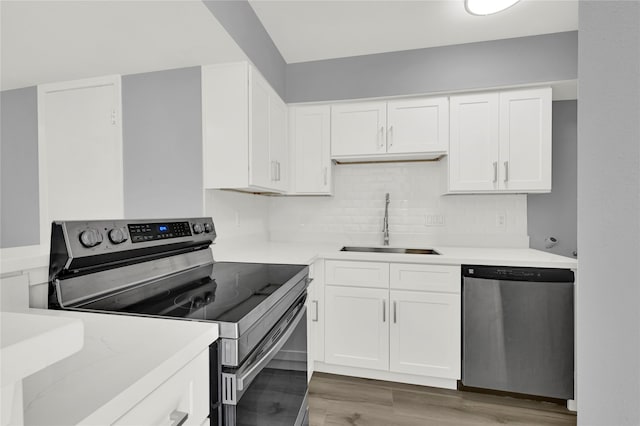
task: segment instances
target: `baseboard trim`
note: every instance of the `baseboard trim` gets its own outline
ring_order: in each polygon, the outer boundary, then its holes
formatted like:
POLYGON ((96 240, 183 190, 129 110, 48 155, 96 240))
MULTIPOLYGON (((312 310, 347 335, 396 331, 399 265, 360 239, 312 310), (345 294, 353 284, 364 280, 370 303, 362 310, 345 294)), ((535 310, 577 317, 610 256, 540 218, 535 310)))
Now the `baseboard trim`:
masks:
POLYGON ((314 370, 318 372, 334 374, 346 376, 356 377, 417 385, 434 387, 448 389, 457 389, 457 379, 450 379, 413 375, 368 369, 335 365, 316 361, 314 364, 314 370))

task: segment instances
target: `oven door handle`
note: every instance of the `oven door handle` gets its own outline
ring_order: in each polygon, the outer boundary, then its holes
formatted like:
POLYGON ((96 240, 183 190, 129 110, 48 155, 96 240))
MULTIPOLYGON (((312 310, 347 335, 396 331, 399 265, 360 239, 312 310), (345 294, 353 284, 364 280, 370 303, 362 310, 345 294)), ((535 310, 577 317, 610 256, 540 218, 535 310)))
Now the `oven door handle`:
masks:
POLYGON ((274 343, 264 355, 253 363, 245 367, 241 367, 236 374, 236 385, 238 391, 244 391, 261 371, 275 356, 282 348, 291 336, 304 316, 307 309, 303 304, 301 308, 284 332, 283 331, 276 343, 274 343))

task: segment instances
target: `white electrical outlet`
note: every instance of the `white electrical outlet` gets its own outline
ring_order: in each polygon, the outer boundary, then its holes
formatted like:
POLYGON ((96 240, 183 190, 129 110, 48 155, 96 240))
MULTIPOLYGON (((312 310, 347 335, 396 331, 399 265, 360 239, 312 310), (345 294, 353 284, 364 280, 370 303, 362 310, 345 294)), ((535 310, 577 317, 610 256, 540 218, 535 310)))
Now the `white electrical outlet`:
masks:
POLYGON ((425 217, 425 226, 444 226, 444 221, 445 223, 444 216, 441 214, 426 214, 425 217))
POLYGON ((499 228, 506 228, 506 214, 504 213, 500 213, 496 215, 496 226, 499 228))

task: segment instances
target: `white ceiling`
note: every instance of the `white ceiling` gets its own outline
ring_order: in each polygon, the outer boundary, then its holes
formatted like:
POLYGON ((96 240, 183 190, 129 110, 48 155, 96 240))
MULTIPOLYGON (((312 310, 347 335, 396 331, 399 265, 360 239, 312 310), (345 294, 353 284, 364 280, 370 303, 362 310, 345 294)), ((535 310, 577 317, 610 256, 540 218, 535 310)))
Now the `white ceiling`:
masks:
POLYGON ((5 90, 56 81, 63 81, 112 74, 130 74, 245 59, 245 55, 200 0, 154 1, 10 1, 2 0, 0 4, 1 22, 1 70, 0 89, 5 90))
POLYGON ((284 1, 262 0, 250 0, 251 5, 287 63, 291 63, 448 45, 576 30, 578 26, 578 0, 524 0, 503 12, 488 16, 472 16, 465 11, 464 0, 420 0, 408 1, 358 0, 294 0, 284 1))

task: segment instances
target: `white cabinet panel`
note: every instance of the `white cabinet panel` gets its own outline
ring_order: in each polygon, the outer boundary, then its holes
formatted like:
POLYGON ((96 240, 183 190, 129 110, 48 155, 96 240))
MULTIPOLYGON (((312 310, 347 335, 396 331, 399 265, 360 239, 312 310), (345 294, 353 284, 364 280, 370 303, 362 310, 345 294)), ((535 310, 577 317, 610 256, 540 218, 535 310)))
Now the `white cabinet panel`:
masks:
POLYGON ((313 278, 308 290, 307 308, 308 331, 308 344, 309 362, 311 373, 313 369, 313 361, 324 361, 325 345, 324 346, 325 326, 325 308, 324 285, 324 259, 319 259, 310 266, 309 278, 313 278))
POLYGON ((41 245, 49 245, 51 220, 115 219, 122 218, 124 213, 122 132, 121 113, 121 83, 119 75, 67 82, 38 85, 38 137, 40 184, 41 232, 41 245))
POLYGON ((390 288, 394 289, 456 293, 460 293, 461 287, 461 268, 458 266, 390 263, 390 288))
POLYGON ((449 166, 449 191, 468 190, 488 191, 496 189, 498 180, 499 116, 499 95, 495 93, 453 96, 450 99, 450 123, 449 166))
POLYGON ((330 311, 326 318, 325 357, 326 362, 341 365, 365 368, 385 370, 389 368, 389 354, 388 350, 389 340, 388 290, 331 286, 326 286, 325 295, 330 311))
POLYGON ((387 153, 416 153, 432 151, 441 151, 446 154, 448 144, 449 132, 449 121, 448 100, 445 96, 440 98, 430 98, 390 101, 387 105, 387 153))
POLYGON ((269 112, 269 157, 271 162, 274 166, 274 173, 272 176, 272 182, 271 186, 282 192, 287 192, 289 185, 288 158, 289 154, 288 141, 287 122, 288 110, 286 105, 279 97, 272 95, 269 99, 270 103, 269 112))
POLYGON ((114 423, 116 425, 167 425, 182 424, 186 426, 200 426, 206 419, 209 414, 209 350, 207 349, 156 389, 114 423), (182 423, 177 422, 186 416, 186 420, 182 423))
POLYGON ((249 146, 250 158, 251 158, 249 172, 250 176, 249 180, 251 184, 259 187, 270 188, 272 181, 275 177, 275 173, 269 161, 270 108, 269 92, 270 88, 264 79, 256 73, 250 72, 250 113, 249 118, 251 125, 251 137, 249 146))
POLYGON ((397 291, 393 290, 389 293, 392 307, 390 333, 390 370, 401 373, 426 375, 427 376, 456 379, 460 379, 460 296, 456 294, 447 294, 424 292, 397 291))
POLYGON ((331 151, 333 157, 365 155, 373 153, 386 153, 386 102, 366 102, 363 103, 333 105, 331 109, 332 134, 331 141, 331 151))
POLYGON ((28 274, 19 273, 17 274, 0 278, 0 310, 10 312, 27 310, 29 307, 29 278, 28 274))
POLYGON ((450 104, 450 140, 448 164, 449 192, 520 192, 524 193, 549 192, 551 188, 551 88, 539 88, 534 89, 452 96, 450 104))
POLYGON ((448 130, 448 99, 444 97, 437 98, 423 98, 400 100, 385 102, 367 102, 333 105, 331 109, 331 157, 341 162, 364 161, 384 161, 438 158, 447 153, 448 130))
POLYGON ((361 287, 389 288, 389 263, 371 262, 345 261, 339 261, 327 260, 325 264, 326 276, 326 285, 337 285, 361 287))
POLYGON ((287 137, 287 107, 256 69, 244 61, 237 63, 202 66, 202 103, 204 188, 233 189, 252 192, 285 192, 287 188, 287 160, 288 156, 287 137))
POLYGON ((551 89, 534 89, 528 90, 500 93, 500 120, 501 124, 500 147, 500 158, 502 169, 502 184, 505 190, 551 191, 551 89))
POLYGON ((292 160, 291 165, 292 175, 291 189, 294 194, 331 194, 331 166, 330 145, 331 141, 330 128, 330 106, 326 105, 320 106, 298 106, 290 108, 291 126, 291 142, 292 160))

